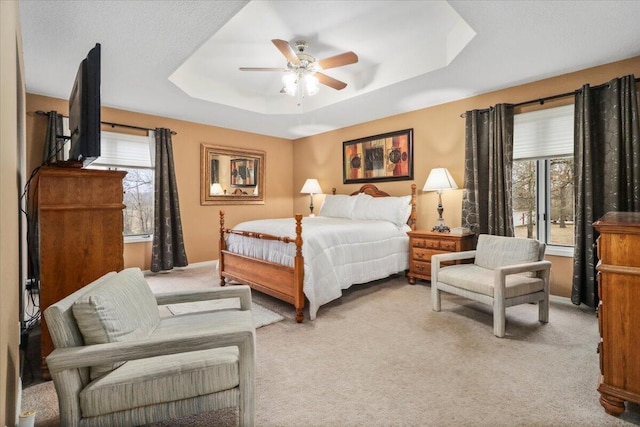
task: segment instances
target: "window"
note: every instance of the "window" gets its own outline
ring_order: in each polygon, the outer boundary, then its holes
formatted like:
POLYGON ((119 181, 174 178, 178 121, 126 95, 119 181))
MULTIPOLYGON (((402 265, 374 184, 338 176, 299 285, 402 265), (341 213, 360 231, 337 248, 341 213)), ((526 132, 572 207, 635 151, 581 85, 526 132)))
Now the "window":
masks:
POLYGON ((127 174, 123 180, 125 209, 124 214, 124 232, 125 242, 133 242, 150 240, 154 229, 154 170, 151 159, 150 137, 124 134, 102 131, 101 136, 101 156, 90 165, 91 168, 127 171, 127 174))
POLYGON ((574 220, 573 133, 573 105, 561 107, 520 114, 514 117, 513 209, 514 228, 516 237, 534 238, 549 244, 547 254, 573 256, 574 236, 574 220))

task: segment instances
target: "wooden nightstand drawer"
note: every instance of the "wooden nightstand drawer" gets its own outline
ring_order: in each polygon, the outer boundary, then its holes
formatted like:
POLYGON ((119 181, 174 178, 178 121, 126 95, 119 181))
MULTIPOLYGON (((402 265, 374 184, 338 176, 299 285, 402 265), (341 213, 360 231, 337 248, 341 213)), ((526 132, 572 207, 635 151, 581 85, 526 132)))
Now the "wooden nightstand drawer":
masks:
POLYGON ((447 251, 456 251, 456 241, 441 241, 440 244, 440 249, 447 251))
POLYGON ((440 248, 440 242, 437 240, 429 239, 425 239, 415 238, 417 239, 412 239, 412 246, 417 248, 436 249, 440 248))
POLYGON ((420 260, 429 261, 433 255, 444 253, 448 253, 450 251, 436 250, 430 249, 412 248, 412 259, 416 260, 420 260))
POLYGON ((410 269, 413 272, 417 275, 426 277, 430 277, 431 273, 431 263, 429 262, 425 262, 412 260, 410 264, 411 264, 410 269))

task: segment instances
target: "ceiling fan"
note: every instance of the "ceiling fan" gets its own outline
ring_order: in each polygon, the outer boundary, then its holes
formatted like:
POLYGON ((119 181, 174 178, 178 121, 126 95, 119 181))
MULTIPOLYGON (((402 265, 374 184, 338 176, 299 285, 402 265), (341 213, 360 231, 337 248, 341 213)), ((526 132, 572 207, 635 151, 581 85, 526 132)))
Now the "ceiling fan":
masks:
POLYGON ((345 82, 338 80, 323 73, 321 71, 346 65, 352 64, 358 62, 358 57, 355 53, 350 51, 330 57, 318 60, 307 53, 308 43, 304 41, 295 41, 295 50, 287 41, 279 39, 273 39, 272 42, 280 52, 284 55, 288 62, 286 68, 242 67, 238 68, 242 71, 279 71, 289 73, 282 78, 285 86, 281 91, 291 95, 300 94, 297 90, 298 84, 304 82, 308 94, 311 95, 317 91, 317 82, 325 85, 337 90, 342 90, 348 85, 345 82), (315 91, 311 92, 315 83, 315 91))

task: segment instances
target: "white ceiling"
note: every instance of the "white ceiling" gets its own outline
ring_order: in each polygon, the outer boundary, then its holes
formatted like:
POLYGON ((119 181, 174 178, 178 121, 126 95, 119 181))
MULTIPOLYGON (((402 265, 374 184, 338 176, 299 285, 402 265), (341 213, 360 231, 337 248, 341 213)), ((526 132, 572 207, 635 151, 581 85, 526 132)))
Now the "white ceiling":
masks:
POLYGON ((150 1, 20 0, 20 7, 27 92, 67 99, 79 64, 96 42, 102 45, 102 102, 105 106, 292 139, 311 135, 623 59, 640 55, 640 1, 627 1, 353 1, 150 1), (325 72, 348 83, 347 88, 339 92, 323 86, 320 94, 304 100, 301 108, 289 105, 295 99, 280 93, 279 73, 236 71, 239 66, 284 67, 287 61, 269 41, 274 38, 309 41, 308 52, 320 59, 351 50, 360 56, 358 63, 325 72), (451 45, 455 26, 467 23, 471 30, 462 33, 469 44, 451 45), (169 79, 176 81, 181 79, 191 96, 169 79))

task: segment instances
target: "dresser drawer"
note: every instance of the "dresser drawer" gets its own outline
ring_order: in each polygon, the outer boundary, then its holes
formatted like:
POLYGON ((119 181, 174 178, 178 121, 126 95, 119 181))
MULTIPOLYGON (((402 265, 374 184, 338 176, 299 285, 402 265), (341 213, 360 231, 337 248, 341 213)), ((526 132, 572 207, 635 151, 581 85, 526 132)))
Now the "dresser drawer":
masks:
POLYGON ((417 275, 430 277, 431 275, 431 263, 429 262, 425 262, 421 261, 411 260, 410 265, 411 263, 410 268, 413 273, 417 275))
POLYGON ((440 243, 442 243, 438 240, 425 238, 414 238, 413 237, 412 242, 413 247, 418 248, 435 249, 439 249, 440 247, 440 243))
POLYGON ((412 248, 411 253, 411 258, 415 260, 423 260, 430 261, 431 257, 438 254, 449 253, 448 251, 429 249, 416 248, 412 248))
POLYGON ((456 242, 454 241, 450 241, 444 240, 440 242, 440 249, 447 251, 456 251, 456 242))

